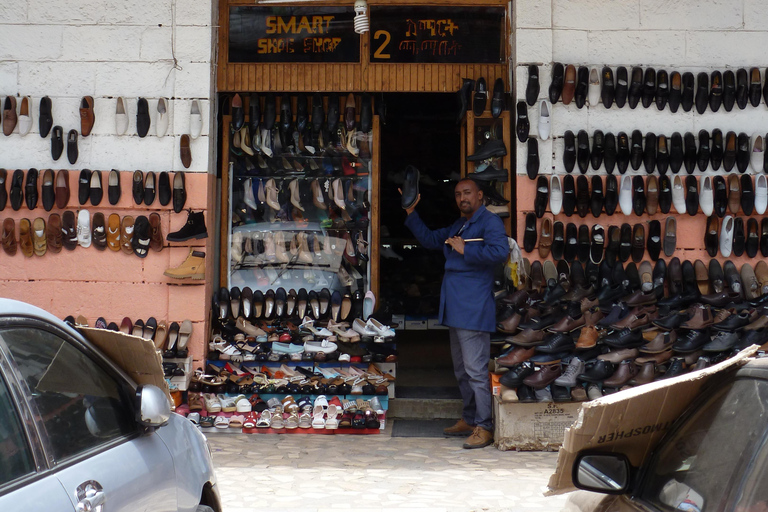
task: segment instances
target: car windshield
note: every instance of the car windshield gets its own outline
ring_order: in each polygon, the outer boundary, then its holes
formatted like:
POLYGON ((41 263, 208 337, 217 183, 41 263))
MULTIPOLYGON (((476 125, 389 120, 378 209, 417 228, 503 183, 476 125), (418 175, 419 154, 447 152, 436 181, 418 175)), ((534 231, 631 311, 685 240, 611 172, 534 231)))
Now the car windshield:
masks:
POLYGON ((753 458, 765 433, 768 420, 768 383, 752 379, 734 380, 708 401, 661 447, 657 456, 650 466, 641 493, 641 498, 662 510, 707 511, 721 511, 729 508, 732 490, 741 480, 745 469, 753 458))

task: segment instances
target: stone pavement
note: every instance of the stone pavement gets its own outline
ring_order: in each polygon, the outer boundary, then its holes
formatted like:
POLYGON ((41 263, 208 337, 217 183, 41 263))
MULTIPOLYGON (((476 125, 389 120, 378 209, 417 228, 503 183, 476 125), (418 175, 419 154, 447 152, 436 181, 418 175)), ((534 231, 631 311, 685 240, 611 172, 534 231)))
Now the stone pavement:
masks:
POLYGON ((240 434, 212 433, 208 435, 225 512, 326 512, 347 510, 357 512, 407 511, 430 512, 516 512, 561 510, 565 496, 545 497, 541 495, 556 463, 556 453, 538 452, 501 452, 492 447, 476 450, 461 449, 462 439, 415 438, 391 438, 389 425, 381 435, 314 435, 240 434))

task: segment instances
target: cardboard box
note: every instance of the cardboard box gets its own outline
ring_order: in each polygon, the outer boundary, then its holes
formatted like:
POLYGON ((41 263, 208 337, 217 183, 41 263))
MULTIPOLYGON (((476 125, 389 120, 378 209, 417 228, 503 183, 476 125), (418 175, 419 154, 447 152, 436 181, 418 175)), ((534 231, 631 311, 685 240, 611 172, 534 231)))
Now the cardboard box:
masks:
POLYGON ((390 325, 395 329, 404 329, 405 327, 405 315, 397 314, 393 314, 392 316, 392 320, 390 325))
POLYGON ((448 327, 440 324, 437 318, 428 318, 427 323, 428 329, 433 330, 448 330, 448 327))
POLYGON ((577 417, 581 404, 576 402, 557 403, 551 402, 530 403, 510 402, 502 402, 499 396, 494 396, 494 407, 495 427, 494 436, 496 447, 500 450, 539 451, 555 451, 561 446, 565 429, 571 426, 577 417))
POLYGON ((419 316, 412 316, 406 315, 405 320, 405 330, 428 330, 428 321, 427 317, 419 316))
POLYGON ((639 467, 668 430, 697 396, 703 386, 710 377, 731 367, 745 364, 749 357, 757 353, 759 346, 753 345, 727 360, 705 369, 615 393, 583 404, 576 421, 565 430, 555 472, 549 479, 547 495, 561 494, 575 490, 572 480, 572 468, 578 452, 588 449, 624 453, 634 467, 639 467))
POLYGON ((501 385, 499 381, 501 375, 491 373, 490 375, 491 385, 492 395, 497 396, 501 394, 501 385))

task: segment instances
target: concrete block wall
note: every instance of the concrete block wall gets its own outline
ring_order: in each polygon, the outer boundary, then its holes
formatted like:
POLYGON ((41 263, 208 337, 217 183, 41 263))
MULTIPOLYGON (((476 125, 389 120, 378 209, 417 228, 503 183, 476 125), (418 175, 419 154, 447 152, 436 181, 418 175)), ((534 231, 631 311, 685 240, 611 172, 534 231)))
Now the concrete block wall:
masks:
MULTIPOLYGON (((32 96, 33 129, 24 137, 16 130, 9 136, 0 136, 0 168, 8 169, 8 190, 14 169, 70 169, 71 198, 67 209, 88 208, 92 216, 97 211, 135 216, 156 212, 161 215, 163 234, 180 229, 187 219, 186 212, 175 214, 170 205, 162 208, 157 200, 150 206, 135 206, 131 194, 132 171, 186 171, 187 207, 205 211, 210 238, 193 243, 209 253, 207 274, 212 276, 213 207, 215 203, 215 151, 209 133, 215 133, 213 106, 213 22, 216 3, 212 0, 21 0, 0 3, 0 102, 13 95, 20 105, 23 96, 32 96), (90 136, 78 139, 79 158, 74 165, 67 161, 66 136, 71 128, 80 132, 79 102, 86 94, 94 98, 95 123, 90 136), (51 158, 51 136, 40 138, 38 126, 40 98, 51 97, 54 124, 64 128, 65 151, 57 162, 51 158), (99 206, 80 205, 77 199, 78 174, 82 168, 101 170, 106 195, 99 206), (188 170, 181 165, 179 149, 181 135, 189 133, 190 107, 193 100, 199 100, 203 119, 202 136, 191 141, 192 165, 188 170), (139 139, 136 130, 137 98, 147 98, 152 122, 148 136, 139 139), (110 169, 121 170, 122 200, 112 207, 106 199, 107 176, 110 169), (126 99, 129 126, 126 135, 116 136, 115 111, 118 96, 126 99), (163 138, 156 135, 157 100, 162 97, 168 102, 169 127, 163 138)), ((33 303, 60 317, 82 314, 92 326, 100 315, 119 324, 123 317, 145 320, 151 316, 169 323, 190 318, 195 325, 190 347, 194 359, 202 361, 207 334, 208 284, 178 287, 162 274, 166 268, 179 265, 187 256, 191 243, 167 244, 160 253, 151 251, 146 259, 90 248, 26 258, 19 252, 12 257, 0 252, 0 295, 33 303)), ((18 222, 21 218, 49 217, 40 204, 31 212, 25 205, 15 213, 8 204, 0 214, 0 220, 10 216, 18 222)), ((64 213, 56 208, 50 213, 64 213)))
MULTIPOLYGON (((516 101, 524 100, 529 64, 538 64, 541 88, 539 99, 547 99, 553 62, 600 69, 607 64, 615 73, 618 66, 626 66, 630 74, 632 66, 651 67, 660 70, 698 73, 719 70, 758 67, 765 83, 768 58, 764 48, 768 35, 768 12, 759 0, 747 0, 735 3, 724 0, 627 0, 619 2, 607 2, 599 0, 519 0, 513 2, 515 91, 516 101)), ((694 111, 673 113, 667 108, 659 112, 654 104, 646 110, 640 103, 636 109, 585 105, 582 109, 559 102, 552 107, 550 140, 539 140, 540 174, 566 174, 562 163, 564 131, 586 130, 591 137, 596 129, 617 134, 622 130, 631 136, 633 130, 667 135, 668 140, 674 132, 693 132, 698 137, 698 130, 720 128, 724 135, 729 131, 764 134, 768 133, 768 107, 763 101, 758 107, 741 110, 736 107, 729 113, 722 108, 715 114, 708 109, 702 116, 694 111)), ((709 261, 703 242, 706 218, 701 212, 695 217, 675 214, 674 209, 669 213, 677 218, 677 257, 709 261)), ((517 141, 517 230, 521 245, 526 213, 532 211, 537 186, 526 175, 527 144, 517 141)), ((665 215, 623 216, 617 208, 617 213, 610 217, 603 214, 598 218, 558 215, 553 219, 568 223, 607 226, 661 220, 663 237, 665 215)), ((538 138, 538 105, 528 108, 531 136, 538 138)), ((722 168, 718 171, 694 172, 697 178, 724 172, 722 168)), ((745 256, 731 259, 739 265, 745 262, 756 263, 745 256)), ((607 175, 604 167, 594 171, 590 168, 587 174, 607 175)), ((642 165, 638 171, 628 170, 628 174, 647 175, 642 165)), ((524 257, 540 259, 537 249, 524 257)), ((574 169, 574 180, 580 172, 574 169)))

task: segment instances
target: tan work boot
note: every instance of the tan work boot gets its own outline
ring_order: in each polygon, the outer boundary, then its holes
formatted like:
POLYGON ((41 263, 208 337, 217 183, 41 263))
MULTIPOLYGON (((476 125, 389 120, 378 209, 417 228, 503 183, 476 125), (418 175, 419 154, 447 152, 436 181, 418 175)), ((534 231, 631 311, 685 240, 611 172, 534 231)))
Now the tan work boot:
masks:
POLYGON ((478 426, 474 428, 471 436, 467 440, 463 446, 464 449, 472 449, 485 447, 493 443, 493 433, 485 428, 478 426))
POLYGON ((197 251, 192 248, 185 261, 181 263, 178 267, 167 269, 164 273, 166 276, 177 279, 186 279, 201 280, 205 278, 205 253, 201 251, 197 251))
POLYGON ((458 420, 456 424, 452 426, 447 428, 443 431, 445 435, 450 436, 468 436, 473 432, 474 426, 470 425, 466 422, 462 419, 458 420))

